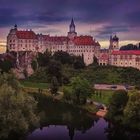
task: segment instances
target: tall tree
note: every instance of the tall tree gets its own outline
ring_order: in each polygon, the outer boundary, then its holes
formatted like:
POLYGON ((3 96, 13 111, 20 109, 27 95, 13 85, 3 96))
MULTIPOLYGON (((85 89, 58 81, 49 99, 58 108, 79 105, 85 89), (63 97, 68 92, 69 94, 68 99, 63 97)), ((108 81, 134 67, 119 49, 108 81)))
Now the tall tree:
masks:
POLYGON ((58 91, 59 87, 59 84, 56 77, 52 77, 51 83, 50 86, 50 90, 53 95, 56 95, 58 91))
POLYGON ((12 67, 13 69, 13 65, 12 61, 7 59, 8 60, 2 60, 4 61, 0 60, 0 68, 2 71, 3 72, 9 72, 12 67))
POLYGON ((124 124, 128 127, 133 129, 137 129, 140 130, 140 95, 139 93, 135 91, 135 92, 130 95, 128 102, 124 110, 124 124))
POLYGON ((117 90, 119 91, 115 91, 113 95, 110 99, 109 106, 109 110, 107 116, 107 118, 111 119, 113 121, 117 122, 121 122, 123 118, 123 111, 126 105, 128 100, 128 96, 126 91, 122 90, 117 90))
POLYGON ((48 66, 47 73, 49 77, 50 75, 50 80, 54 77, 56 77, 59 83, 61 84, 62 82, 62 67, 61 63, 55 60, 51 60, 48 66))
POLYGON ((47 49, 44 53, 38 53, 37 60, 38 64, 40 67, 44 67, 48 65, 50 61, 51 57, 51 53, 50 52, 49 53, 47 49))
POLYGON ((58 61, 59 61, 63 64, 72 64, 73 62, 73 58, 74 57, 70 56, 71 55, 66 52, 62 51, 58 51, 54 53, 53 58, 58 61))
POLYGON ((35 126, 39 123, 39 119, 36 115, 35 112, 37 103, 34 99, 34 98, 23 92, 20 87, 18 82, 17 82, 15 78, 12 78, 12 76, 8 74, 8 75, 5 74, 0 76, 0 123, 1 121, 0 130, 0 138, 7 138, 11 133, 22 134, 26 133, 31 127, 35 126))
POLYGON ((83 59, 81 59, 83 58, 79 56, 77 57, 76 55, 74 62, 73 66, 74 66, 75 69, 81 69, 85 68, 85 64, 83 59))
POLYGON ((65 88, 64 93, 65 94, 69 93, 68 94, 68 97, 67 95, 64 97, 71 99, 69 100, 73 100, 74 103, 81 104, 85 104, 88 97, 90 97, 92 93, 92 89, 89 83, 86 79, 78 77, 74 77, 71 82, 69 87, 67 88, 65 88))

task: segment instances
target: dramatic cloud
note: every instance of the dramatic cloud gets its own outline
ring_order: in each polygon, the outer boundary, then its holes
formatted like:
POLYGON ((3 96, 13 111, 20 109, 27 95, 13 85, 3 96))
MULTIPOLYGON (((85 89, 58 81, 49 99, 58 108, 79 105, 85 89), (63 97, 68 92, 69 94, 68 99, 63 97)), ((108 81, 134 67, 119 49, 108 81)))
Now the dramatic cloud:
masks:
POLYGON ((73 16, 77 26, 77 30, 79 34, 93 34, 95 38, 101 41, 108 41, 109 36, 113 33, 117 33, 121 37, 123 41, 128 40, 135 40, 139 41, 138 33, 136 33, 140 31, 140 0, 1 0, 0 5, 0 40, 6 40, 7 31, 16 23, 17 23, 19 27, 24 28, 32 29, 39 33, 39 32, 56 35, 56 34, 60 35, 64 34, 65 35, 68 30, 68 26, 70 21, 73 16), (94 30, 89 28, 94 28, 94 30))

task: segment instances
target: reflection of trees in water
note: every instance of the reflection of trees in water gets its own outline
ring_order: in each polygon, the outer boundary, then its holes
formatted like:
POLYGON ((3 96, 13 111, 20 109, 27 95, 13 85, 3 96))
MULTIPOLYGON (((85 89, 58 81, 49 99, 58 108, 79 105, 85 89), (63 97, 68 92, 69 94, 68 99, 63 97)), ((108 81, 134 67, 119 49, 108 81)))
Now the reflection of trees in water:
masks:
POLYGON ((140 140, 140 133, 135 131, 133 134, 131 130, 131 134, 128 130, 127 132, 125 127, 124 129, 122 126, 118 125, 113 125, 110 123, 108 123, 108 129, 107 127, 105 131, 107 134, 108 140, 140 140))
POLYGON ((80 133, 86 133, 86 131, 92 127, 93 127, 94 123, 94 121, 96 121, 99 119, 96 116, 92 118, 89 116, 88 116, 87 112, 78 108, 74 107, 71 105, 56 101, 52 101, 50 98, 45 104, 46 108, 44 112, 44 108, 41 113, 40 111, 41 122, 40 122, 42 127, 45 127, 49 125, 65 125, 69 131, 70 140, 71 139, 73 139, 75 131, 78 130, 82 132, 80 133))

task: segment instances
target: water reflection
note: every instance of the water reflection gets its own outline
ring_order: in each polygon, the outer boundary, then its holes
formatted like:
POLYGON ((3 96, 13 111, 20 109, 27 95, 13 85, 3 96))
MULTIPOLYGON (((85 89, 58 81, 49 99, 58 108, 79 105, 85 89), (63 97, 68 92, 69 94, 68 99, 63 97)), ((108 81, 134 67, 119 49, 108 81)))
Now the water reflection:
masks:
POLYGON ((130 133, 127 132, 126 129, 122 129, 122 127, 117 124, 118 125, 111 125, 103 119, 100 119, 96 116, 91 115, 87 112, 78 108, 76 108, 71 105, 63 103, 49 99, 48 101, 44 100, 44 102, 40 102, 39 106, 40 116, 40 121, 41 127, 37 129, 32 132, 27 136, 26 140, 117 140, 121 139, 126 140, 140 140, 139 134, 134 136, 130 133))
POLYGON ((27 140, 64 140, 94 140, 107 140, 106 134, 104 132, 108 124, 107 123, 104 119, 100 119, 96 116, 91 115, 87 112, 83 110, 81 110, 70 105, 58 102, 59 101, 54 101, 48 100, 45 104, 46 111, 44 111, 44 107, 42 106, 43 107, 41 113, 40 111, 41 123, 41 127, 37 129, 30 134, 28 135, 27 140))
POLYGON ((99 121, 92 126, 88 130, 84 132, 84 131, 77 130, 72 126, 59 125, 55 126, 56 125, 50 125, 50 126, 37 129, 27 137, 27 140, 59 140, 91 140, 107 140, 107 138, 104 132, 104 128, 108 127, 107 126, 107 124, 104 119, 100 119, 99 121))

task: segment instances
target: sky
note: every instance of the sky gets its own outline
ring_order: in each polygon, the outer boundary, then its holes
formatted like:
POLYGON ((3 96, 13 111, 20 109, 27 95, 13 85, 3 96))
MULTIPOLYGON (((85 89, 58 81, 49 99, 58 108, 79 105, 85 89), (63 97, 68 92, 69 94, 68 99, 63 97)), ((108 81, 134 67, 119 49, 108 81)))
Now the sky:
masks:
POLYGON ((10 29, 17 23, 19 30, 31 29, 38 33, 48 34, 53 35, 66 35, 69 29, 69 25, 72 17, 73 17, 76 25, 76 30, 79 35, 92 35, 95 39, 99 41, 102 47, 109 47, 109 38, 111 34, 117 34, 120 39, 120 46, 125 45, 129 43, 136 43, 140 42, 140 0, 0 0, 0 45, 6 45, 6 37, 10 29))

